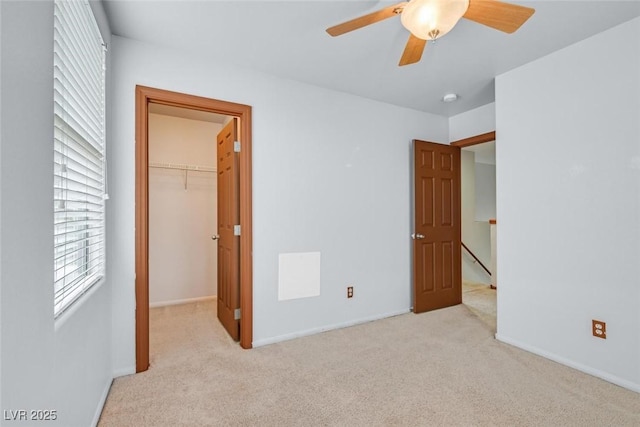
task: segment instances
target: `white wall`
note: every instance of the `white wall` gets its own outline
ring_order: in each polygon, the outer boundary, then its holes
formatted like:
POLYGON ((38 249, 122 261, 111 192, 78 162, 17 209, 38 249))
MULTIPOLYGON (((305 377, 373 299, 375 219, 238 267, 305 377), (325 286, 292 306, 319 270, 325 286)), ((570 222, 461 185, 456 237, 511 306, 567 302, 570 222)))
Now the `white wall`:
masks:
MULTIPOLYGON (((86 295, 71 309, 54 322, 53 313, 53 2, 23 2, 1 1, 0 6, 0 76, 2 90, 0 94, 0 249, 0 280, 1 392, 2 400, 0 406, 2 410, 34 409, 57 409, 57 421, 44 422, 50 426, 87 426, 95 423, 111 381, 111 294, 109 286, 104 282, 86 295)), ((35 425, 43 422, 5 421, 3 425, 35 425)))
POLYGON ((114 115, 112 123, 111 169, 112 209, 110 217, 111 243, 109 276, 113 291, 114 360, 116 373, 130 372, 134 365, 134 112, 134 88, 138 84, 252 105, 253 115, 254 346, 359 321, 408 311, 411 305, 411 139, 416 138, 446 143, 448 139, 448 119, 237 68, 228 67, 216 60, 175 51, 114 36, 114 115), (278 253, 321 251, 321 296, 278 302, 278 253), (346 300, 346 284, 354 284, 356 297, 346 300))
MULTIPOLYGON (((210 297, 216 295, 217 271, 217 243, 210 238, 217 233, 217 195, 216 172, 187 171, 185 189, 185 172, 180 170, 149 168, 149 303, 156 305, 197 298, 210 297)), ((216 136, 223 126, 215 123, 149 113, 149 162, 180 164, 216 168, 216 136)))
MULTIPOLYGON (((3 35, 2 26, 2 11, 3 9, 0 5, 0 167, 2 164, 2 147, 3 135, 1 131, 3 127, 2 126, 3 115, 2 112, 2 105, 3 103, 1 98, 3 82, 2 54, 1 53, 4 48, 2 33, 3 35)), ((2 319, 2 262, 1 264, 2 256, 2 242, 0 237, 0 319, 2 319)), ((2 329, 0 325, 0 384, 2 383, 2 329)), ((0 193, 0 231, 2 226, 2 198, 0 193)), ((5 408, 2 404, 2 387, 0 386, 0 409, 5 408)), ((2 187, 2 174, 0 171, 0 191, 2 187)))
POLYGON ((457 141, 466 138, 494 131, 496 130, 495 111, 495 103, 490 103, 467 112, 456 115, 449 118, 449 142, 457 141))
POLYGON ((640 256, 640 18, 636 19, 500 76, 496 79, 497 159, 498 169, 497 182, 499 231, 498 236, 499 277, 497 338, 640 392, 640 276, 637 269, 640 256), (591 337, 591 318, 607 322, 607 340, 591 337))
MULTIPOLYGON (((469 249, 488 267, 491 259, 490 232, 489 223, 485 221, 476 221, 476 206, 477 192, 476 169, 479 164, 475 162, 475 153, 469 150, 461 149, 461 228, 462 240, 469 249)), ((483 283, 490 284, 490 277, 467 251, 462 249, 462 278, 464 282, 483 283)))
MULTIPOLYGON (((2 157, 3 135, 2 131, 3 127, 2 124, 3 120, 2 107, 3 101, 1 96, 3 83, 3 68, 2 64, 3 60, 2 50, 5 49, 3 42, 2 19, 2 12, 3 8, 0 4, 0 192, 2 188, 2 177, 1 168, 3 156, 2 157)), ((0 321, 2 318, 2 281, 3 277, 2 264, 2 241, 0 237, 0 321)), ((0 384, 2 383, 2 371, 3 367, 2 360, 2 328, 0 323, 0 384)), ((0 194, 0 231, 2 228, 2 202, 1 191, 0 194)), ((4 408, 2 399, 3 387, 0 385, 0 409, 4 408)))
POLYGON ((490 164, 480 163, 476 161, 475 166, 475 221, 488 221, 496 218, 496 164, 490 164))

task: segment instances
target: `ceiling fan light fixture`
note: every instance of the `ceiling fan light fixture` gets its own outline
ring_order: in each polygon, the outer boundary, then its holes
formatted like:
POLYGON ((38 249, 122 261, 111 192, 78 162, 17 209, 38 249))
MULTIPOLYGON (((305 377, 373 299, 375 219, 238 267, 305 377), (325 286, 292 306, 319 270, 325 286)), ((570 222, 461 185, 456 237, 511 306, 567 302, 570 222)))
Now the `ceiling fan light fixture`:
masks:
POLYGON ((402 9, 401 18, 402 25, 416 37, 425 40, 434 40, 441 37, 449 32, 466 12, 469 5, 469 0, 412 0, 402 9))

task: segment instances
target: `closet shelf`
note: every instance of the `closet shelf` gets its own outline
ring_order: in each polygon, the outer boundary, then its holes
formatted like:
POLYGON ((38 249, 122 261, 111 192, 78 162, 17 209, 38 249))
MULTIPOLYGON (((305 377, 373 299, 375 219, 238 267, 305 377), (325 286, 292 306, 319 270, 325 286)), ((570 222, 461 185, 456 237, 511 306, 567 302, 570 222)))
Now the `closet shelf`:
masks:
POLYGON ((211 172, 215 172, 218 170, 214 167, 203 166, 182 164, 165 163, 149 162, 148 166, 151 168, 170 169, 180 170, 187 171, 211 172))

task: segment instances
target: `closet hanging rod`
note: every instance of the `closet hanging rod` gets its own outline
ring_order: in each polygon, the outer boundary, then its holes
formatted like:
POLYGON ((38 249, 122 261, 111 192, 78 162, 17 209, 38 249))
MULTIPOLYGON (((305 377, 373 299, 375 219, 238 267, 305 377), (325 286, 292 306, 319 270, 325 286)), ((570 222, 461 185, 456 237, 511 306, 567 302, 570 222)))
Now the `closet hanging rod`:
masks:
POLYGON ((214 167, 202 166, 181 164, 149 162, 148 167, 152 168, 171 169, 189 171, 211 172, 215 172, 218 170, 214 167))

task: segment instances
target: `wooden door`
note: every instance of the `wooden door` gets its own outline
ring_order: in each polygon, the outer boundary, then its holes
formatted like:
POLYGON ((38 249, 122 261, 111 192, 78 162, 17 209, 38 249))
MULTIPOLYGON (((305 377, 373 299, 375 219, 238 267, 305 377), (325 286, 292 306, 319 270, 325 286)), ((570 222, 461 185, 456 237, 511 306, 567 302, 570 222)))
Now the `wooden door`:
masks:
POLYGON ((415 214, 413 255, 414 283, 414 312, 418 313, 460 304, 462 300, 461 277, 461 211, 460 188, 460 148, 452 146, 414 140, 414 190, 415 214))
POLYGON ((217 207, 218 219, 218 262, 217 301, 217 317, 233 339, 238 341, 240 337, 240 324, 239 317, 240 299, 240 272, 239 201, 239 156, 234 148, 237 140, 237 119, 233 118, 220 132, 217 137, 217 171, 218 179, 217 183, 218 191, 217 207))

